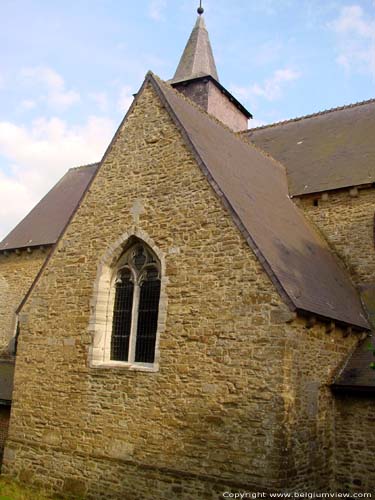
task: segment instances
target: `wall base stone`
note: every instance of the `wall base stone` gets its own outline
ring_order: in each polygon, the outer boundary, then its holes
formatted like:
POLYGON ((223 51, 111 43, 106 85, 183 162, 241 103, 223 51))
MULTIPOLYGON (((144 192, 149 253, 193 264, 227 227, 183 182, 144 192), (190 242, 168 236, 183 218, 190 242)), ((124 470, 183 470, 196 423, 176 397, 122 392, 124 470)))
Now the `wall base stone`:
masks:
POLYGON ((140 500, 169 500, 173 499, 194 500, 202 499, 213 500, 225 498, 223 493, 247 492, 251 493, 262 492, 266 500, 271 492, 280 491, 276 489, 265 489, 264 485, 249 484, 214 476, 195 474, 185 471, 171 469, 148 464, 142 464, 129 460, 123 460, 101 456, 90 456, 74 452, 65 451, 46 446, 30 445, 26 447, 23 443, 9 442, 8 447, 8 453, 4 463, 3 475, 34 486, 44 488, 48 491, 69 495, 69 499, 84 498, 88 500, 140 500), (17 469, 19 463, 23 464, 27 468, 17 469))

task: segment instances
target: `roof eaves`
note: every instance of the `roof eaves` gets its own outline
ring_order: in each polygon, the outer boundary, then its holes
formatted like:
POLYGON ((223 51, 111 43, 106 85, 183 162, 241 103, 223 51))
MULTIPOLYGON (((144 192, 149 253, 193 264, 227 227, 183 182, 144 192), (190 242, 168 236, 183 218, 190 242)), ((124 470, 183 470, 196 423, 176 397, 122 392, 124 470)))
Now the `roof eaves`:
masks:
MULTIPOLYGON (((269 263, 236 212, 234 208, 210 172, 207 166, 196 149, 186 130, 173 109, 163 91, 163 85, 169 85, 165 82, 163 82, 155 75, 150 72, 148 76, 154 88, 171 117, 174 122, 180 131, 202 171, 207 178, 216 193, 231 214, 234 221, 247 242, 252 249, 267 273, 272 282, 281 296, 293 312, 294 311, 303 312, 289 295, 269 263)), ((340 320, 340 318, 329 318, 327 315, 327 319, 333 319, 342 325, 353 327, 357 330, 368 330, 369 328, 366 318, 361 324, 356 324, 340 320)), ((248 140, 240 134, 236 134, 230 129, 219 122, 221 126, 225 128, 232 134, 235 139, 244 143, 249 146, 248 140)), ((175 90, 172 91, 181 99, 186 100, 189 104, 208 116, 213 119, 210 115, 175 90)), ((266 157, 273 161, 275 164, 285 172, 285 167, 279 162, 259 148, 256 148, 266 157)), ((319 316, 319 313, 312 311, 306 311, 309 313, 319 316)))
POLYGON ((187 83, 191 83, 202 80, 209 80, 233 103, 248 119, 252 119, 253 115, 229 92, 222 84, 211 75, 205 75, 194 77, 188 79, 176 81, 175 80, 171 80, 167 82, 173 87, 174 87, 180 84, 187 83))
POLYGON ((334 392, 343 393, 354 393, 364 395, 375 395, 375 383, 374 386, 358 385, 331 384, 331 388, 334 392))

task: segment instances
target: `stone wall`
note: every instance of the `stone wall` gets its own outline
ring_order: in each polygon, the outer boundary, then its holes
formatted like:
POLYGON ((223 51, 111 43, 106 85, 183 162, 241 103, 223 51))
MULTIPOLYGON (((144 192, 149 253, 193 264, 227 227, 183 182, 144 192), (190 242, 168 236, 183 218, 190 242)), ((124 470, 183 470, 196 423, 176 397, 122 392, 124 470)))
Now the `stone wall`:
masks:
POLYGON ((375 258, 374 223, 375 201, 375 187, 358 190, 342 190, 323 195, 312 195, 303 197, 299 200, 299 204, 307 217, 311 220, 324 235, 331 247, 342 261, 349 272, 355 284, 375 284, 375 258))
POLYGON ((4 463, 6 473, 60 489, 63 485, 62 477, 82 480, 86 488, 105 498, 123 498, 122 493, 132 488, 145 498, 156 499, 151 486, 153 474, 159 474, 160 499, 168 496, 173 475, 179 487, 184 484, 186 499, 191 480, 204 489, 217 484, 234 483, 262 490, 276 488, 284 478, 283 465, 284 434, 282 424, 285 407, 282 395, 283 373, 283 328, 274 318, 285 306, 250 249, 198 167, 172 122, 151 88, 147 88, 139 98, 116 140, 89 192, 62 239, 22 313, 15 383, 15 394, 6 456, 4 463), (147 234, 164 256, 168 305, 165 330, 160 339, 160 369, 154 373, 115 368, 90 368, 87 360, 92 340, 88 328, 99 264, 111 245, 125 234, 147 234), (131 476, 136 467, 143 471, 144 483, 131 476))
MULTIPOLYGON (((366 188, 358 190, 354 189, 342 190, 321 196, 317 195, 311 195, 302 198, 299 203, 308 217, 325 236, 332 249, 342 261, 356 285, 369 284, 375 284, 374 216, 375 204, 375 188, 366 188)), ((374 454, 375 448, 374 426, 375 416, 375 399, 373 394, 355 394, 351 393, 346 396, 334 395, 334 454, 333 458, 335 482, 334 486, 337 491, 368 492, 375 492, 374 454)))
POLYGON ((336 435, 335 474, 337 490, 360 493, 366 492, 375 493, 375 437, 374 433, 375 417, 375 406, 374 395, 349 394, 345 395, 337 394, 335 398, 335 423, 336 435))
POLYGON ((285 454, 288 479, 286 485, 290 491, 302 491, 315 492, 336 491, 334 482, 335 468, 334 458, 335 436, 334 398, 330 386, 338 369, 360 340, 361 334, 356 333, 346 336, 346 331, 336 325, 332 332, 324 323, 316 323, 311 329, 306 321, 300 318, 287 326, 284 363, 285 379, 286 425, 288 438, 285 454))
POLYGON ((9 343, 15 334, 16 323, 15 312, 33 282, 48 254, 38 249, 29 253, 25 250, 18 252, 0 253, 0 357, 4 358, 9 356, 9 349, 11 350, 9 343))
POLYGON ((152 89, 148 86, 130 113, 90 189, 23 310, 15 380, 15 398, 4 464, 6 474, 59 490, 94 498, 148 498, 214 498, 225 489, 256 491, 303 488, 328 490, 334 479, 334 426, 333 399, 328 387, 334 372, 357 342, 357 333, 345 337, 338 327, 328 334, 323 323, 307 328, 306 321, 289 312, 230 217, 217 198, 152 89), (117 368, 92 368, 88 361, 92 340, 88 323, 93 318, 98 271, 103 258, 124 234, 147 235, 147 243, 156 245, 165 267, 167 310, 165 328, 160 338, 160 369, 155 373, 117 368))

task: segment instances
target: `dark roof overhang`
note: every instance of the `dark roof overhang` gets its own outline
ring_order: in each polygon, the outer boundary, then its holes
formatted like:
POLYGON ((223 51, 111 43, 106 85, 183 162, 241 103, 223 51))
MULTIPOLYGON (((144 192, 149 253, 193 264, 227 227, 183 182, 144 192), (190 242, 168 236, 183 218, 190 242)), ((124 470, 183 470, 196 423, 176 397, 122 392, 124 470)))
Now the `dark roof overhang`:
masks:
POLYGON ((230 100, 233 104, 238 109, 245 115, 247 119, 252 119, 253 115, 228 91, 223 85, 210 75, 205 75, 197 77, 186 80, 177 81, 173 80, 168 82, 172 87, 176 87, 180 85, 188 85, 191 83, 202 81, 210 81, 230 100))
MULTIPOLYGON (((373 386, 352 385, 336 384, 331 384, 331 388, 333 392, 343 394, 349 394, 354 395, 352 394, 363 396, 370 396, 375 397, 375 382, 373 386)), ((375 371, 374 376, 375 378, 375 371)))

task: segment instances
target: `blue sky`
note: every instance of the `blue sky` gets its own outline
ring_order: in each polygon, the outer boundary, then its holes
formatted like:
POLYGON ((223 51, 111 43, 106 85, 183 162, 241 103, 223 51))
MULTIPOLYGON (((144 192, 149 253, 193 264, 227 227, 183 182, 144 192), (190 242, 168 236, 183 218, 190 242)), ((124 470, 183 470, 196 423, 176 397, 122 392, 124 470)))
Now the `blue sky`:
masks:
MULTIPOLYGON (((172 77, 196 18, 197 0, 89 0, 1 0, 2 28, 0 32, 0 176, 0 239, 16 224, 64 173, 69 167, 99 160, 149 68, 165 80, 172 77)), ((204 0, 205 17, 211 39, 221 81, 254 115, 254 126, 273 122, 375 97, 375 0, 204 0)))

